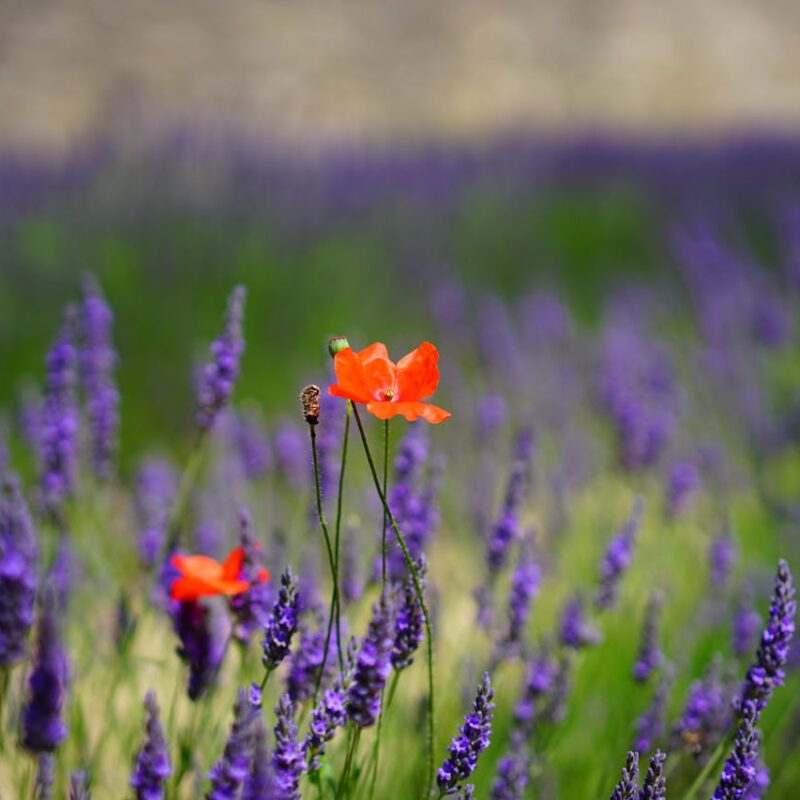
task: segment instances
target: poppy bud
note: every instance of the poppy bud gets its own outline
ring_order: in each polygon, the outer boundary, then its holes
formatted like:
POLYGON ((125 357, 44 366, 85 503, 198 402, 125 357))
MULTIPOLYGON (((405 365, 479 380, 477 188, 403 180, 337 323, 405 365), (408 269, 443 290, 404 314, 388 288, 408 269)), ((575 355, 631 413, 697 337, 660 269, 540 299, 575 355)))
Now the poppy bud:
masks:
POLYGON ((315 385, 308 385, 302 391, 300 397, 306 421, 310 425, 315 425, 319 423, 320 405, 320 388, 315 385))
POLYGON ((350 347, 347 337, 343 336, 333 336, 328 341, 328 350, 332 358, 339 352, 350 347))

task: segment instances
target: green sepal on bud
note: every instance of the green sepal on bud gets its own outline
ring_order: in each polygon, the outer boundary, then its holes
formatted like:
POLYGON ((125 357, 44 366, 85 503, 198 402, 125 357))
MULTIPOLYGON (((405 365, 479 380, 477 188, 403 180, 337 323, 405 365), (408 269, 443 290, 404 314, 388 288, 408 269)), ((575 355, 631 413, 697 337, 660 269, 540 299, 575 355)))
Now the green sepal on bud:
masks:
POLYGON ((350 347, 347 337, 343 336, 333 336, 328 341, 328 350, 332 358, 339 352, 350 347))

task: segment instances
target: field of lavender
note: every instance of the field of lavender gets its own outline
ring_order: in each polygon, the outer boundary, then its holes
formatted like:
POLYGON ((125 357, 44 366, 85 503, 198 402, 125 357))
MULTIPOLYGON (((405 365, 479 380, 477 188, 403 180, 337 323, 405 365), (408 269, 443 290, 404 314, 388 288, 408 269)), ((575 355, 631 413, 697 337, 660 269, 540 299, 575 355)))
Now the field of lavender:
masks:
POLYGON ((0 404, 0 798, 275 799, 610 797, 614 800, 800 797, 800 649, 793 647, 796 606, 792 575, 800 560, 800 142, 767 138, 680 146, 592 140, 564 144, 519 138, 487 146, 290 157, 250 143, 201 141, 182 135, 142 153, 125 153, 102 141, 60 160, 0 155, 0 404))

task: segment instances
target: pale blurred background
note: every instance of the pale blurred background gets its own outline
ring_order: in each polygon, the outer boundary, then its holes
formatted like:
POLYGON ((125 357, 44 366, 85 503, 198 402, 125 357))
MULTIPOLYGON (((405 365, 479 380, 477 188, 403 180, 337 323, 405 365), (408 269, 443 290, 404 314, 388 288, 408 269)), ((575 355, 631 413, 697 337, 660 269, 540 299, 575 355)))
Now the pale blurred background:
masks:
POLYGON ((592 129, 698 133, 745 128, 795 129, 800 121, 800 5, 794 0, 725 0, 650 2, 635 0, 563 0, 559 2, 464 0, 453 2, 330 0, 195 0, 191 2, 80 0, 0 0, 0 144, 62 148, 103 127, 135 135, 183 124, 210 124, 293 143, 479 136, 509 129, 592 129))

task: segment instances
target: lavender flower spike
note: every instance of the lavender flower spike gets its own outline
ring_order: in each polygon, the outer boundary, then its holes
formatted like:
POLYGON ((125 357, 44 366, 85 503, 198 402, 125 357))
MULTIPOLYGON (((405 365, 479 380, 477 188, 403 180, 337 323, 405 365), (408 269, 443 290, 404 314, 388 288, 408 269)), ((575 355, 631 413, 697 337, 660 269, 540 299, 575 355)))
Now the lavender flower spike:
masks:
POLYGON ((367 634, 363 640, 357 658, 347 696, 347 712, 350 719, 359 727, 366 727, 374 724, 380 712, 381 698, 391 668, 390 657, 394 641, 392 619, 394 611, 388 598, 385 594, 379 602, 373 606, 373 615, 369 625, 367 634))
MULTIPOLYGON (((396 613, 394 641, 390 659, 393 667, 397 672, 412 664, 414 654, 419 647, 424 637, 424 616, 415 589, 412 577, 408 576, 403 583, 402 596, 396 613)), ((425 576, 427 568, 423 559, 417 563, 417 570, 423 591, 425 587, 425 576)))
POLYGON ((337 728, 345 726, 347 718, 345 693, 340 679, 334 687, 325 691, 318 705, 312 710, 309 731, 304 741, 303 748, 308 764, 308 772, 314 772, 321 767, 321 759, 325 752, 328 742, 334 737, 337 728))
POLYGON ((273 606, 272 612, 266 623, 264 630, 264 637, 262 642, 263 654, 262 660, 267 670, 272 670, 286 658, 290 651, 291 641, 297 628, 299 596, 297 590, 297 580, 288 566, 281 576, 281 586, 278 597, 273 606))
POLYGON ((692 496, 700 485, 700 476, 696 466, 690 462, 684 461, 674 463, 669 470, 667 480, 665 509, 667 516, 671 519, 676 518, 690 502, 692 496))
POLYGON ((754 701, 759 712, 765 707, 775 687, 782 685, 784 676, 783 668, 788 658, 790 645, 795 629, 795 618, 797 607, 792 575, 786 562, 782 559, 778 565, 768 623, 762 634, 755 661, 748 670, 740 702, 742 707, 749 701, 754 701))
POLYGON ((71 774, 70 779, 70 787, 69 800, 91 800, 91 793, 89 787, 88 775, 85 771, 79 770, 71 774))
POLYGON ((257 714, 254 721, 253 736, 253 751, 248 775, 243 786, 241 800, 265 800, 269 798, 273 798, 275 789, 272 770, 267 747, 266 731, 262 719, 261 714, 257 714))
POLYGON ((619 582, 623 574, 630 564, 644 509, 644 501, 641 496, 637 496, 630 516, 619 532, 609 543, 600 566, 600 581, 594 600, 595 606, 602 609, 612 608, 616 602, 619 582))
POLYGON ((638 782, 638 763, 639 757, 638 752, 633 751, 629 751, 627 755, 626 764, 622 771, 621 778, 617 784, 611 796, 610 800, 637 800, 639 791, 638 782))
POLYGON ((512 737, 508 752, 498 763, 496 776, 490 792, 490 800, 523 800, 524 794, 529 781, 530 757, 527 751, 524 739, 520 734, 512 737))
POLYGON ((294 707, 287 693, 280 698, 278 705, 275 709, 277 720, 274 731, 275 737, 275 746, 272 762, 276 783, 275 800, 300 800, 299 784, 302 774, 307 768, 302 747, 298 740, 298 731, 297 726, 293 719, 294 713, 294 707))
POLYGON ((154 692, 150 691, 145 697, 144 704, 147 714, 145 742, 137 757, 135 768, 129 784, 135 791, 136 800, 162 800, 165 796, 165 784, 172 772, 168 749, 159 717, 159 709, 154 692))
POLYGON ((656 669, 661 665, 663 657, 658 644, 659 634, 658 626, 661 602, 660 595, 654 593, 648 604, 642 629, 638 655, 633 667, 633 676, 636 681, 645 682, 656 669))
POLYGON ((211 785, 205 800, 237 800, 241 786, 249 775, 253 744, 252 729, 257 711, 249 701, 247 690, 240 688, 234 706, 234 717, 230 733, 221 758, 213 767, 209 776, 211 785))
POLYGON ((8 477, 3 484, 0 499, 0 666, 7 666, 24 659, 26 639, 34 620, 35 605, 37 545, 31 520, 17 481, 8 477))
POLYGON ((595 645, 601 641, 601 633, 586 619, 583 609, 583 604, 580 596, 576 594, 567 600, 562 610, 560 634, 561 641, 564 646, 575 649, 580 649, 586 646, 595 645))
POLYGON ((663 774, 663 764, 666 759, 666 755, 660 751, 656 751, 653 757, 651 758, 642 789, 639 793, 638 800, 666 800, 666 780, 663 774))
POLYGON ((759 709, 754 701, 746 701, 741 708, 742 720, 737 731, 731 755, 726 761, 718 784, 713 795, 713 800, 742 800, 746 795, 748 788, 756 777, 756 767, 758 743, 756 726, 759 714, 759 709))
POLYGON ((245 288, 238 285, 233 291, 228 301, 224 327, 222 334, 210 347, 211 359, 198 374, 196 390, 197 408, 195 419, 197 426, 203 431, 211 428, 220 411, 228 405, 236 381, 239 375, 241 357, 244 350, 242 327, 245 298, 245 288))
POLYGON ((214 682, 225 655, 228 639, 226 632, 223 628, 223 620, 215 609, 199 601, 186 601, 172 604, 173 624, 181 642, 177 653, 189 666, 188 696, 192 700, 198 700, 214 682))
POLYGON ((303 626, 300 644, 292 656, 286 683, 289 696, 293 703, 302 702, 312 697, 323 666, 324 654, 325 631, 321 627, 315 630, 303 626))
POLYGON ((230 604, 235 620, 234 634, 240 642, 247 643, 254 630, 263 628, 269 617, 269 607, 272 590, 271 585, 265 580, 261 580, 263 569, 262 556, 260 544, 253 536, 253 524, 249 509, 241 508, 239 512, 240 544, 244 553, 241 578, 251 583, 249 589, 241 594, 231 597, 230 604))
POLYGON ((453 739, 448 749, 449 755, 437 773, 437 782, 442 795, 451 795, 456 793, 475 770, 479 755, 489 746, 494 707, 492 690, 488 673, 484 673, 471 712, 466 715, 458 736, 453 739))
POLYGON ((37 759, 37 770, 35 779, 34 796, 36 800, 51 800, 53 796, 53 788, 55 781, 55 774, 56 760, 54 754, 50 752, 41 752, 37 759))
POLYGON ((113 371, 117 358, 113 345, 111 332, 113 314, 93 276, 87 276, 84 282, 84 300, 81 307, 80 321, 81 347, 79 354, 80 370, 86 398, 93 470, 98 478, 108 478, 112 473, 117 441, 119 395, 113 377, 113 371))
POLYGON ((22 726, 21 745, 33 753, 53 753, 68 733, 62 717, 66 676, 66 660, 62 649, 59 629, 55 614, 54 600, 51 594, 45 601, 39 624, 37 654, 33 670, 30 676, 28 701, 22 713, 22 726))
POLYGON ((655 743, 664 734, 666 714, 666 708, 669 697, 669 692, 672 681, 671 670, 667 669, 659 684, 651 704, 638 719, 635 725, 636 733, 633 748, 640 752, 651 752, 655 743))
POLYGON ((71 495, 74 487, 77 459, 77 439, 79 419, 75 396, 76 388, 76 353, 73 330, 73 310, 68 310, 66 321, 47 356, 46 369, 45 392, 42 413, 40 451, 42 493, 45 506, 51 515, 58 515, 65 499, 71 495))

